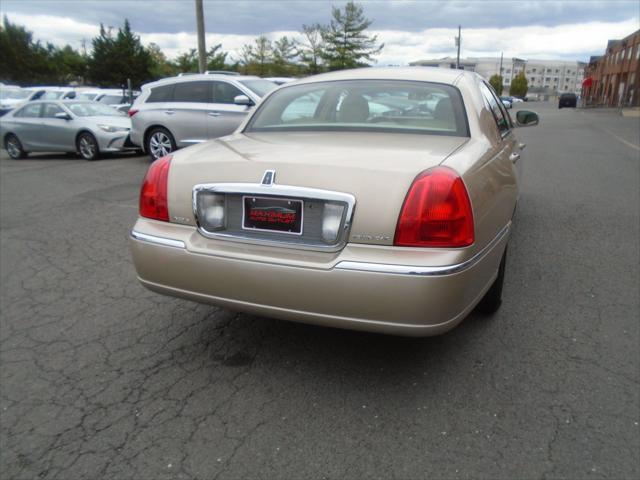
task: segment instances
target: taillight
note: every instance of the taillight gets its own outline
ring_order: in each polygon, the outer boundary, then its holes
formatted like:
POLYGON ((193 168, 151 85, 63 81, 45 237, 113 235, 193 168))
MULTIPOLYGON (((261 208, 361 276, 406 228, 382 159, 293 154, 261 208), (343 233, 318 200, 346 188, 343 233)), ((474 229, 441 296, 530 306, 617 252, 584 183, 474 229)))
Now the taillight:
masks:
POLYGON ((128 110, 128 116, 131 117, 132 117, 140 110, 131 108, 131 109, 128 110))
POLYGON ((169 169, 172 156, 168 155, 153 162, 150 166, 145 176, 141 189, 139 205, 139 212, 140 216, 163 221, 169 221, 167 194, 167 186, 169 169))
POLYGON ((411 186, 405 199, 396 229, 394 245, 400 246, 423 247, 465 247, 471 245, 474 241, 474 225, 472 209, 467 190, 460 176, 450 168, 444 167, 435 167, 418 175, 411 186))

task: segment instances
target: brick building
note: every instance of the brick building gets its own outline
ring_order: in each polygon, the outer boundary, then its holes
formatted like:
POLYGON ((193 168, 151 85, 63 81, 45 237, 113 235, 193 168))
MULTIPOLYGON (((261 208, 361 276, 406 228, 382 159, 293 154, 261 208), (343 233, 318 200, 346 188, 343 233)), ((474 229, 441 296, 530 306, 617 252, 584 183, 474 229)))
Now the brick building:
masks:
POLYGON ((640 106, 640 29, 621 40, 609 40, 605 54, 601 56, 592 57, 585 71, 585 79, 583 83, 583 97, 587 105, 616 106, 640 106))

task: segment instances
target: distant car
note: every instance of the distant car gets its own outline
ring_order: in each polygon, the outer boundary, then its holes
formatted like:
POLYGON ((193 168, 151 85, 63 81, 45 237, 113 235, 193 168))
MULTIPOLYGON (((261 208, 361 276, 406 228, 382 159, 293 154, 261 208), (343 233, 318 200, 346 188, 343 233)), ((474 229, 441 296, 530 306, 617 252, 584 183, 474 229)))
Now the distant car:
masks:
POLYGON ((504 108, 511 109, 512 107, 512 102, 510 99, 510 97, 501 96, 500 99, 503 104, 506 107, 504 108))
POLYGON ((31 93, 28 91, 16 86, 3 86, 0 89, 0 116, 3 116, 17 106, 26 101, 31 93))
POLYGON ((275 83, 253 76, 202 74, 166 78, 143 86, 141 94, 129 111, 132 122, 131 140, 149 154, 153 161, 177 149, 232 133, 241 123, 254 105, 268 92, 277 87, 275 83))
POLYGON ((91 101, 95 100, 100 95, 104 94, 103 90, 99 88, 90 88, 82 87, 76 89, 76 100, 91 101))
POLYGON ((30 152, 40 151, 55 152, 78 152, 85 160, 95 160, 104 152, 117 152, 136 148, 128 141, 131 123, 129 118, 111 107, 94 102, 70 101, 35 101, 27 103, 5 115, 0 123, 0 134, 3 144, 12 159, 22 159, 30 152))
POLYGON ((296 80, 296 78, 290 77, 265 77, 264 79, 272 82, 276 84, 277 85, 281 85, 292 82, 296 80))
MULTIPOLYGON (((101 91, 93 100, 116 108, 122 105, 129 104, 131 103, 127 90, 117 89, 102 89, 101 91)), ((134 100, 139 96, 140 92, 134 90, 132 93, 134 100)))
POLYGON ((76 92, 72 87, 40 86, 35 87, 30 87, 28 89, 31 93, 28 99, 29 101, 42 100, 51 100, 72 99, 76 97, 76 92))
POLYGON ((138 220, 132 230, 130 244, 138 279, 152 291, 264 316, 322 325, 383 333, 420 336, 441 334, 459 324, 477 304, 487 313, 500 308, 509 240, 521 182, 522 148, 513 127, 537 125, 539 118, 534 112, 519 110, 514 123, 487 82, 474 72, 434 68, 365 68, 312 76, 274 90, 265 97, 233 135, 167 155, 151 164, 141 186, 138 220), (434 110, 420 108, 431 93, 440 97, 434 110))
POLYGON ((577 108, 577 95, 573 93, 564 93, 560 95, 558 103, 558 108, 560 109, 564 107, 577 108))

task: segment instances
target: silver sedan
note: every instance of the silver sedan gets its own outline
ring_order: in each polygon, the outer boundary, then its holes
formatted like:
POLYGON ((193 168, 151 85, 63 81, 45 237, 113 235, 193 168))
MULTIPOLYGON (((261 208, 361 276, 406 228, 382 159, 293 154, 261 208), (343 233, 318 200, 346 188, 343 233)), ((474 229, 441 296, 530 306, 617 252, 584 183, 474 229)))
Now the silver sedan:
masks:
POLYGON ((78 101, 37 101, 28 103, 4 116, 0 125, 0 136, 9 155, 14 159, 24 158, 29 152, 43 151, 52 152, 78 152, 85 160, 95 160, 104 152, 118 152, 136 148, 129 141, 131 122, 127 116, 111 107, 94 102, 78 101))

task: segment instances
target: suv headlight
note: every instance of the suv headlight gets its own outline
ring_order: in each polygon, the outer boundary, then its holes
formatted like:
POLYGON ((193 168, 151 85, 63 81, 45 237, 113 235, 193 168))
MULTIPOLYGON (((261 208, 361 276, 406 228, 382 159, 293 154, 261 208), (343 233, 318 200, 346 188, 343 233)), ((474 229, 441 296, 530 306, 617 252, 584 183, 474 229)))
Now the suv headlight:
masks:
POLYGON ((129 128, 107 125, 103 125, 101 124, 97 126, 102 130, 106 132, 112 133, 117 132, 126 132, 130 130, 129 128))

